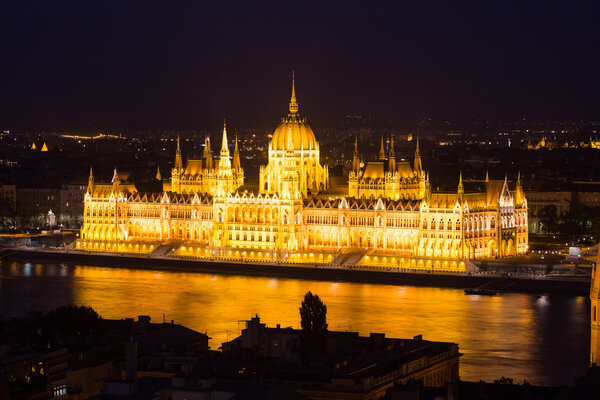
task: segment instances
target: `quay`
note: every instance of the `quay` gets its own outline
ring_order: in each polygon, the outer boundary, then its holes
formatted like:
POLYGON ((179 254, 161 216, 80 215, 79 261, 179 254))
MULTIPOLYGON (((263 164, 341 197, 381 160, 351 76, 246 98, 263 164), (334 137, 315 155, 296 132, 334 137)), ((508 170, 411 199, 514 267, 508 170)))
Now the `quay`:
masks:
POLYGON ((564 275, 545 275, 507 274, 487 271, 473 272, 436 272, 395 268, 392 264, 388 267, 357 266, 348 267, 325 264, 264 263, 253 260, 246 262, 214 259, 199 259, 177 256, 156 256, 118 253, 88 252, 74 250, 21 248, 0 249, 0 259, 4 262, 41 262, 95 265, 107 267, 161 270, 271 277, 340 282, 341 281, 393 285, 423 286, 468 289, 480 287, 488 282, 498 280, 515 282, 504 290, 509 292, 579 296, 589 296, 590 276, 564 275))

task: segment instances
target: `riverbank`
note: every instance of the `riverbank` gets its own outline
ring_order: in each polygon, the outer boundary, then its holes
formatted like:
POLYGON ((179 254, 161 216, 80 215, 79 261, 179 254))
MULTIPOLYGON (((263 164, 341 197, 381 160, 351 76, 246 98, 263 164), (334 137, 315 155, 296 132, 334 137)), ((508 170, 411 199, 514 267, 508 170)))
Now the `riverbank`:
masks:
POLYGON ((12 248, 0 250, 1 261, 68 263, 111 267, 208 273, 302 279, 307 280, 341 282, 339 281, 365 283, 456 288, 464 289, 474 288, 499 282, 506 292, 571 295, 588 297, 589 291, 589 278, 569 277, 508 277, 495 274, 486 274, 432 273, 399 271, 395 268, 333 268, 321 265, 317 266, 310 265, 288 264, 284 265, 274 264, 242 263, 168 257, 150 257, 146 255, 126 255, 90 253, 72 251, 12 248))

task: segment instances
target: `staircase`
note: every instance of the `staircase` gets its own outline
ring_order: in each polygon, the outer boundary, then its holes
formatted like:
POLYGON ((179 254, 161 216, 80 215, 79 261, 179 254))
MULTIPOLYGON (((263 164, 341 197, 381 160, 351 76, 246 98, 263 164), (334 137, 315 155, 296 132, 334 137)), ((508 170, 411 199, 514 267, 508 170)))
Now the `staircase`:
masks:
POLYGON ((151 252, 148 254, 151 256, 159 257, 163 257, 171 255, 173 251, 180 247, 182 245, 182 241, 180 240, 171 240, 161 245, 156 248, 151 252))
POLYGON ((349 248, 339 255, 332 260, 328 265, 338 265, 346 267, 353 266, 357 264, 364 256, 366 254, 366 250, 358 248, 349 248))

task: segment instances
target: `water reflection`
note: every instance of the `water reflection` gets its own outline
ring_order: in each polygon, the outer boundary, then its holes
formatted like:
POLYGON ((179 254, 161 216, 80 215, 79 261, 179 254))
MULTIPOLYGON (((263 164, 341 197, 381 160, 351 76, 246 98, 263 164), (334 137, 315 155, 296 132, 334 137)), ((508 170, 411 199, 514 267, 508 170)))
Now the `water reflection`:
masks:
POLYGON ((87 266, 12 264, 2 266, 1 287, 2 312, 6 316, 21 315, 30 310, 46 311, 59 305, 71 303, 91 305, 105 318, 118 318, 148 314, 154 321, 171 320, 209 334, 213 349, 240 332, 242 321, 258 313, 266 324, 299 327, 298 307, 305 292, 310 290, 322 297, 328 307, 328 322, 331 330, 357 330, 363 334, 382 332, 394 337, 411 337, 422 333, 425 339, 457 342, 465 355, 461 360, 461 378, 469 380, 490 380, 505 376, 541 384, 569 383, 577 376, 582 375, 586 367, 589 344, 588 316, 589 304, 582 298, 576 298, 511 294, 494 297, 482 296, 465 296, 462 290, 418 287, 305 281, 301 280, 121 269, 87 266))

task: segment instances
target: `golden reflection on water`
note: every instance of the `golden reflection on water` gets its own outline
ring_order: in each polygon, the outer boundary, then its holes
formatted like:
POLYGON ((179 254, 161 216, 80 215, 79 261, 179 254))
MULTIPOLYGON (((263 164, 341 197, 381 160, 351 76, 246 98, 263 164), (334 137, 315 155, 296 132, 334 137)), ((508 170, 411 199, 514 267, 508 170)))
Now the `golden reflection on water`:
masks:
MULTIPOLYGON (((150 315, 153 322, 172 321, 209 334, 211 348, 218 348, 222 342, 237 336, 245 325, 241 322, 257 314, 271 327, 277 324, 298 328, 300 324, 298 308, 305 293, 309 290, 319 295, 329 308, 327 318, 330 329, 358 331, 362 334, 383 332, 390 337, 411 338, 420 333, 427 340, 456 342, 465 355, 461 358, 460 377, 469 380, 490 380, 505 376, 537 383, 551 384, 565 375, 551 368, 567 367, 564 362, 573 364, 568 380, 578 375, 575 369, 583 371, 587 360, 586 336, 587 332, 587 306, 583 298, 565 298, 554 300, 547 297, 521 294, 505 294, 493 297, 479 296, 465 296, 463 290, 456 289, 329 282, 191 273, 80 266, 75 266, 69 275, 73 282, 69 284, 73 303, 90 305, 106 318, 120 318, 150 315), (562 311, 554 318, 548 311, 552 306, 562 311)), ((10 266, 10 274, 27 276, 50 273, 25 264, 16 271, 10 266)), ((52 276, 64 276, 65 266, 60 267, 52 276)), ((54 266, 45 265, 46 270, 54 266)))

